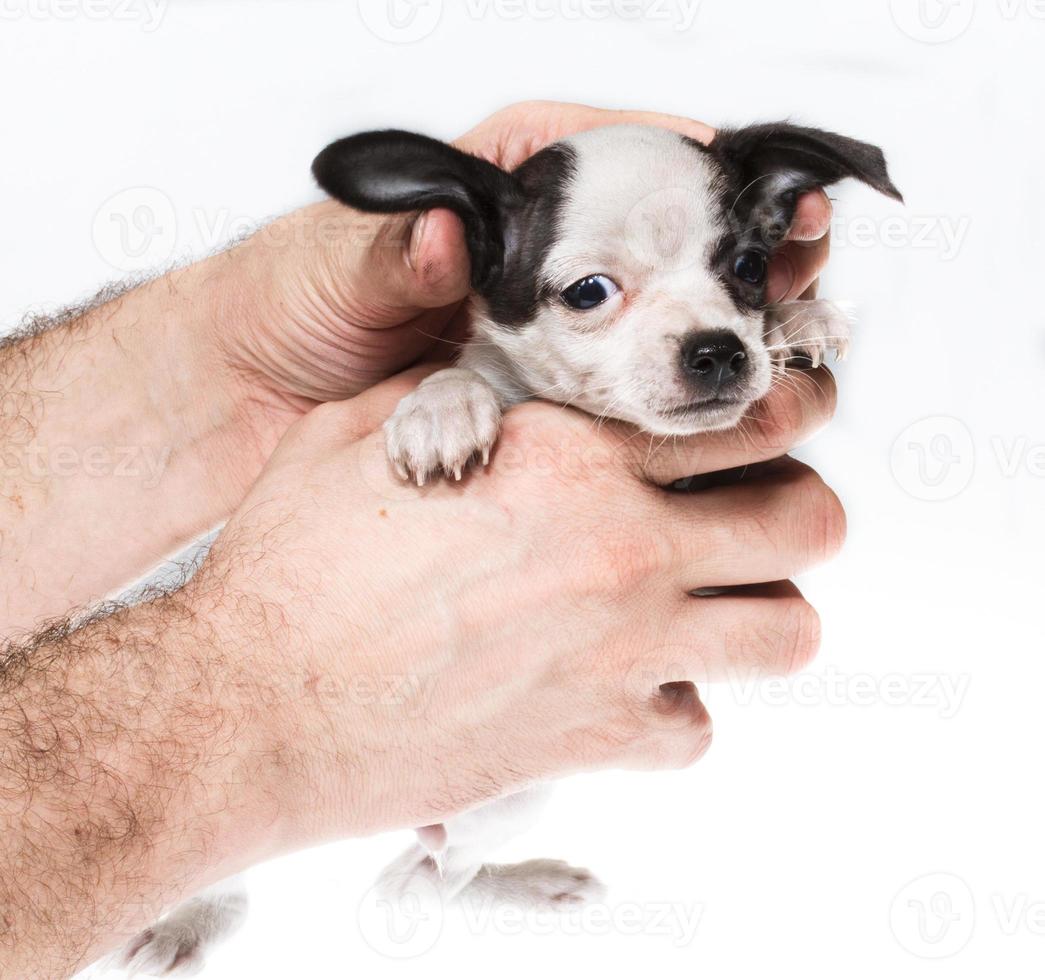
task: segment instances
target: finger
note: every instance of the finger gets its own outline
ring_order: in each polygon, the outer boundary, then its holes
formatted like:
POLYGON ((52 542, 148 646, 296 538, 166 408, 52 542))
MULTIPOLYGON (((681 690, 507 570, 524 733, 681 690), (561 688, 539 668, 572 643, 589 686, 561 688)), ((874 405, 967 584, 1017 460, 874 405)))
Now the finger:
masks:
POLYGON ((819 240, 829 233, 833 212, 833 205, 823 189, 818 188, 801 196, 798 201, 792 223, 787 235, 787 240, 797 242, 810 242, 819 240))
POLYGON ((536 100, 509 106, 485 120, 454 143, 462 149, 480 156, 510 170, 546 146, 572 134, 611 125, 632 124, 659 126, 708 144, 714 138, 715 130, 706 124, 684 117, 654 112, 606 109, 577 104, 536 100))
POLYGON ((635 699, 630 708, 639 722, 641 734, 629 747, 630 751, 626 760, 616 760, 626 768, 646 770, 677 769, 689 767, 705 755, 711 744, 713 735, 712 720, 694 684, 688 681, 672 681, 652 686, 649 691, 634 692, 635 699))
POLYGON ((585 128, 596 128, 600 126, 628 124, 654 126, 670 130, 691 138, 706 145, 714 139, 716 129, 706 124, 683 116, 647 111, 625 110, 607 110, 584 107, 591 115, 590 119, 592 124, 585 128))
POLYGON ((821 188, 801 196, 788 235, 788 242, 773 258, 770 264, 767 292, 768 301, 774 303, 796 298, 805 292, 827 263, 830 251, 829 231, 833 210, 830 200, 821 188))
POLYGON ((812 468, 787 457, 757 469, 755 477, 691 493, 665 493, 659 506, 661 513, 657 526, 670 536, 667 546, 673 558, 668 574, 682 595, 700 589, 754 584, 788 579, 834 556, 843 545, 846 529, 845 513, 837 497, 812 468))
POLYGON ((666 662, 649 665, 652 672, 677 672, 681 661, 686 665, 688 679, 699 684, 740 677, 789 675, 806 668, 819 651, 821 633, 819 616, 792 582, 781 581, 740 589, 712 597, 686 597, 676 622, 674 633, 684 655, 674 649, 666 662))
POLYGON ((462 221, 448 209, 435 209, 412 216, 374 216, 373 242, 366 254, 367 260, 363 272, 367 290, 387 312, 377 320, 396 323, 404 319, 404 314, 445 307, 463 300, 470 288, 470 264, 462 221))
POLYGON ((801 196, 788 235, 788 241, 773 258, 770 264, 766 295, 769 303, 777 303, 797 298, 806 292, 826 265, 830 254, 830 224, 833 212, 830 199, 819 189, 801 196))
POLYGON ((810 371, 791 371, 775 384, 766 398, 753 405, 739 425, 731 430, 705 433, 669 442, 655 440, 621 424, 608 424, 603 430, 619 441, 619 447, 639 473, 652 483, 664 486, 689 477, 733 468, 776 458, 796 447, 818 431, 829 421, 835 410, 837 392, 834 378, 825 367, 810 371))
POLYGON ((799 242, 788 243, 774 256, 770 266, 766 295, 769 303, 785 302, 800 297, 819 276, 827 264, 830 256, 830 236, 825 236, 819 240, 811 243, 799 242))

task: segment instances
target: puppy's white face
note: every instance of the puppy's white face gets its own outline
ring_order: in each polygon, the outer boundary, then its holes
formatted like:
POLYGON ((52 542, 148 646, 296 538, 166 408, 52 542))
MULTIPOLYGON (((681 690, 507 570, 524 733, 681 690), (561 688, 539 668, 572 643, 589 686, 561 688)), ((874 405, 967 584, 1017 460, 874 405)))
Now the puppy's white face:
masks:
MULTIPOLYGON (((531 396, 575 405, 595 415, 625 419, 654 434, 680 435, 733 426, 769 388, 773 372, 792 351, 817 364, 828 347, 844 353, 847 331, 844 317, 816 302, 766 307, 768 261, 783 239, 802 193, 852 177, 901 202, 880 148, 841 135, 784 122, 720 130, 709 147, 656 127, 601 127, 544 148, 512 173, 428 137, 393 130, 360 134, 331 143, 312 163, 319 184, 349 206, 384 213, 449 208, 461 219, 471 261, 476 336, 463 350, 459 363, 503 405, 531 396)), ((447 473, 460 470, 457 452, 439 457, 447 473)))
POLYGON ((593 414, 627 420, 654 434, 679 435, 732 426, 771 385, 771 363, 764 339, 764 313, 743 302, 743 284, 731 283, 739 247, 729 221, 729 189, 718 166, 702 148, 671 132, 645 127, 612 127, 579 134, 562 143, 556 214, 528 213, 518 235, 534 261, 535 292, 520 303, 522 314, 509 303, 479 303, 478 331, 507 356, 524 386, 541 397, 572 404, 593 414))

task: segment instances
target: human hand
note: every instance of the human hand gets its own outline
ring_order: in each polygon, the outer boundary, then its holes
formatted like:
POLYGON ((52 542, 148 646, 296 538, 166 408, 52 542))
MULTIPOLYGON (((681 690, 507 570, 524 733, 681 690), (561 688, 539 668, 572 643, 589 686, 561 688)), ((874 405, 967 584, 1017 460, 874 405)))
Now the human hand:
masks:
MULTIPOLYGON (((260 441, 273 443, 286 425, 316 403, 350 397, 420 359, 449 359, 454 343, 467 335, 460 304, 469 291, 469 262, 460 221, 450 210, 437 209, 420 216, 364 214, 327 200, 284 217, 262 231, 229 258, 236 262, 240 315, 219 325, 215 339, 223 359, 252 388, 254 400, 263 408, 257 419, 272 431, 260 441)), ((715 131, 704 123, 657 113, 607 110, 554 102, 530 102, 513 105, 493 115, 457 141, 458 146, 510 169, 555 140, 580 131, 623 122, 663 126, 708 143, 715 131)), ((770 267, 769 294, 775 301, 799 297, 811 287, 828 259, 831 206, 822 190, 801 197, 788 244, 775 257, 770 267)))
POLYGON ((259 776, 260 788, 277 800, 282 846, 432 822, 532 783, 591 768, 684 766, 699 757, 709 744, 711 725, 692 682, 745 671, 780 673, 800 668, 815 654, 818 617, 787 579, 838 548, 845 521, 837 499, 811 470, 788 458, 748 469, 743 479, 685 494, 660 489, 671 480, 773 460, 827 419, 833 409, 834 385, 826 370, 796 375, 793 386, 776 389, 744 437, 713 432, 657 449, 626 426, 610 422, 597 430, 580 414, 532 402, 510 412, 489 469, 451 486, 440 482, 422 490, 398 483, 386 463, 380 421, 423 373, 423 368, 345 403, 322 405, 292 427, 187 590, 207 646, 272 690, 262 703, 239 704, 247 741, 276 763, 259 776), (727 594, 696 598, 693 589, 728 586, 727 594))

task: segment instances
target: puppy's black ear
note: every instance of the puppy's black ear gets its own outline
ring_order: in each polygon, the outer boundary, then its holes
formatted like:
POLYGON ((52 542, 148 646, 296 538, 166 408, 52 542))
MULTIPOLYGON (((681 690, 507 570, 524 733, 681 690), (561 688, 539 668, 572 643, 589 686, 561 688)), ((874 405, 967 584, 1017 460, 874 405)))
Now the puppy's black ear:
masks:
POLYGON ((736 183, 735 201, 731 201, 732 215, 747 230, 760 230, 766 244, 776 245, 782 240, 793 219, 798 196, 817 187, 826 187, 848 177, 855 177, 883 194, 902 202, 902 196, 890 179, 883 151, 876 146, 830 132, 783 123, 773 123, 720 131, 709 148, 736 183))
POLYGON ((433 139, 413 133, 392 130, 365 133, 341 139, 325 148, 313 161, 312 170, 319 185, 333 197, 361 211, 387 213, 447 208, 455 212, 463 222, 472 265, 471 274, 473 286, 480 291, 502 275, 505 249, 505 212, 522 198, 522 191, 514 177, 490 163, 433 139))

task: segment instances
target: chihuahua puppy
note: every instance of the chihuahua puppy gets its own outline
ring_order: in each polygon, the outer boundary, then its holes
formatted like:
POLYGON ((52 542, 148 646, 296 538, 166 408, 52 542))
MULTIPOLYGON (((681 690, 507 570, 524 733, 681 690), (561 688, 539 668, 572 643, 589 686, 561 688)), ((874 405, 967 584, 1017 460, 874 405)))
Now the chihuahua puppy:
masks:
MULTIPOLYGON (((469 465, 488 463, 505 409, 528 398, 543 398, 631 423, 654 436, 682 436, 735 426, 795 357, 819 365, 829 349, 844 357, 849 343, 849 318, 839 307, 819 300, 766 304, 768 263, 787 235, 801 194, 851 176, 900 201, 879 148, 826 131, 779 123, 720 131, 709 146, 659 128, 620 126, 580 133, 547 147, 510 173, 434 139, 401 131, 368 132, 332 143, 313 162, 318 184, 337 200, 362 211, 387 213, 449 208, 461 218, 471 261, 471 333, 454 367, 438 371, 402 400, 385 426, 388 457, 400 477, 422 483, 438 475, 460 480, 469 465)), ((588 871, 547 859, 502 866, 486 861, 491 851, 534 821, 547 790, 537 787, 418 831, 418 842, 383 873, 382 889, 390 898, 457 897, 543 907, 568 907, 600 897, 603 887, 588 871)), ((133 971, 159 976, 194 973, 202 967, 205 952, 241 922, 247 904, 241 887, 230 883, 210 890, 179 908, 128 944, 123 963, 133 971)))
POLYGON ((389 456, 400 476, 422 483, 439 472, 459 480, 470 462, 487 463, 506 407, 535 396, 632 423, 652 435, 681 436, 734 426, 792 357, 804 356, 818 366, 828 349, 843 357, 849 341, 848 316, 826 301, 766 305, 768 261, 784 240, 801 194, 851 176, 900 201, 879 148, 831 133, 781 123, 720 131, 709 147, 663 129, 633 126, 608 127, 577 134, 540 151, 512 173, 425 136, 395 131, 359 134, 336 142, 319 154, 312 167, 320 186, 337 199, 364 212, 403 212, 445 207, 457 213, 464 225, 472 266, 472 334, 455 367, 432 375, 402 402, 385 427, 389 456))

